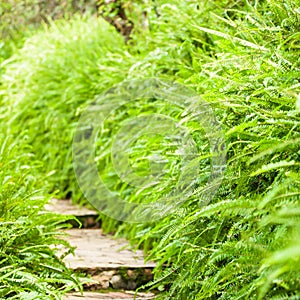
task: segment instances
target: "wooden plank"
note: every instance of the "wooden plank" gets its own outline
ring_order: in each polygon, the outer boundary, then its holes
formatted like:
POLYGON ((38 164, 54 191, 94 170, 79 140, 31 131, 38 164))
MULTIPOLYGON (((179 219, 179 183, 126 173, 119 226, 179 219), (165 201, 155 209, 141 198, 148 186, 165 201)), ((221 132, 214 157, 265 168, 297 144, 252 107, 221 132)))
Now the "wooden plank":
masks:
POLYGON ((96 211, 85 207, 74 204, 72 204, 71 200, 65 200, 51 199, 48 204, 45 205, 45 209, 52 212, 58 213, 64 215, 72 215, 77 217, 86 216, 92 216, 97 217, 98 215, 96 211))
MULTIPOLYGON (((73 204, 71 200, 64 200, 52 199, 44 206, 45 210, 56 213, 68 216, 75 216, 81 223, 83 228, 100 228, 101 222, 98 217, 98 213, 94 210, 86 207, 73 204)), ((67 221, 74 227, 79 227, 79 223, 74 220, 67 221)))
POLYGON ((147 300, 154 299, 155 295, 151 293, 137 293, 136 295, 136 299, 134 296, 134 292, 112 292, 104 293, 86 292, 82 293, 84 294, 77 293, 73 293, 69 294, 64 297, 65 300, 79 300, 83 299, 90 300, 113 300, 111 299, 117 300, 121 300, 125 299, 130 300, 128 299, 143 300, 147 300))
MULTIPOLYGON (((145 263, 142 250, 132 251, 126 239, 116 239, 111 235, 105 235, 101 229, 76 229, 63 230, 65 236, 63 237, 71 246, 75 247, 74 254, 68 254, 64 259, 67 266, 75 271, 79 271, 82 274, 88 274, 89 280, 84 280, 83 285, 85 290, 90 291, 110 289, 119 290, 133 290, 147 283, 153 279, 153 275, 152 271, 156 264, 152 262, 145 263)), ((82 207, 74 206, 69 200, 59 200, 53 199, 45 208, 49 211, 66 215, 73 215, 82 218, 89 216, 93 217, 98 215, 95 211, 82 207)), ((67 250, 60 248, 56 250, 59 257, 67 250)), ((127 294, 122 299, 126 296, 129 299, 133 299, 131 294, 127 294)), ((73 297, 79 298, 83 298, 77 294, 73 297)), ((100 293, 102 297, 106 297, 106 295, 100 293)), ((99 293, 96 293, 97 298, 99 293)))
POLYGON ((75 271, 91 275, 92 281, 84 284, 85 290, 100 290, 112 288, 116 290, 133 290, 153 280, 153 273, 152 271, 156 264, 152 262, 145 263, 142 250, 133 251, 129 249, 128 242, 124 239, 114 239, 112 235, 104 235, 101 229, 71 229, 64 232, 68 235, 64 239, 70 243, 75 248, 74 255, 68 254, 64 259, 67 266, 75 271))
POLYGON ((155 262, 149 262, 145 263, 143 253, 141 250, 134 251, 130 250, 128 242, 124 239, 114 239, 112 235, 104 235, 101 229, 72 229, 70 230, 66 230, 67 235, 66 239, 72 246, 76 247, 75 252, 75 257, 70 254, 64 259, 66 263, 71 269, 90 270, 92 274, 94 270, 98 269, 103 270, 109 270, 119 268, 126 268, 130 269, 139 268, 155 268, 155 262))

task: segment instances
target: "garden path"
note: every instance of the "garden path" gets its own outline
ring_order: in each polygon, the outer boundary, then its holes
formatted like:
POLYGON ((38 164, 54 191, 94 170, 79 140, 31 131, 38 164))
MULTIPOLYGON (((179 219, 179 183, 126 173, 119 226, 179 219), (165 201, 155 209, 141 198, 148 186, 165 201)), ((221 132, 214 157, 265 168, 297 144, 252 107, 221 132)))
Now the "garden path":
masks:
MULTIPOLYGON (((64 230, 65 235, 64 239, 75 247, 74 255, 68 254, 64 259, 67 266, 76 272, 79 272, 85 275, 87 279, 84 285, 84 294, 76 292, 68 294, 64 300, 76 300, 85 299, 89 300, 124 299, 154 299, 154 294, 150 293, 135 293, 135 290, 153 279, 152 271, 155 266, 154 262, 144 262, 143 252, 140 250, 133 251, 126 240, 120 238, 116 239, 111 235, 104 234, 100 227, 101 223, 98 219, 98 215, 94 210, 72 204, 70 200, 60 200, 52 199, 50 203, 45 206, 46 210, 66 215, 75 216, 82 224, 82 228, 76 228, 77 223, 71 219, 72 229, 64 230)), ((58 255, 63 253, 64 249, 60 249, 58 255)))

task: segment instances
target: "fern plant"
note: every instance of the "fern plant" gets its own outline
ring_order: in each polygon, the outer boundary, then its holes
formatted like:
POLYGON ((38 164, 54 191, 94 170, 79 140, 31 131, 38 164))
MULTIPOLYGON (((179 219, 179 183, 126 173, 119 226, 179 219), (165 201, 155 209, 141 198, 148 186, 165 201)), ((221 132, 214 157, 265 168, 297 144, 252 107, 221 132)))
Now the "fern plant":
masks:
POLYGON ((65 227, 64 222, 68 218, 51 213, 42 212, 44 204, 49 200, 49 196, 45 196, 45 191, 37 187, 36 178, 34 177, 35 169, 32 156, 24 139, 14 140, 9 136, 5 137, 1 132, 0 139, 0 162, 1 166, 0 175, 0 181, 1 185, 0 194, 0 295, 1 299, 61 299, 62 295, 73 288, 82 288, 78 278, 68 269, 57 255, 57 248, 64 246, 69 252, 73 249, 62 239, 60 229, 65 227))
POLYGON ((284 5, 278 1, 266 1, 251 3, 247 1, 227 2, 208 1, 201 6, 192 1, 186 2, 173 1, 166 3, 156 3, 156 11, 149 18, 150 24, 154 28, 144 42, 139 35, 135 42, 142 48, 145 43, 154 49, 139 66, 144 71, 146 65, 151 72, 150 62, 155 61, 161 71, 199 91, 205 99, 213 104, 223 126, 227 141, 227 167, 226 174, 218 194, 209 206, 202 208, 198 206, 198 197, 192 198, 174 215, 156 224, 141 228, 139 234, 133 228, 132 235, 145 245, 150 241, 153 248, 150 257, 159 261, 153 286, 165 291, 161 299, 297 299, 299 295, 299 248, 297 243, 299 216, 299 115, 295 109, 295 102, 299 89, 298 77, 299 69, 299 59, 294 37, 299 34, 299 3, 290 1, 284 5), (179 54, 185 54, 185 59, 177 60, 179 54))
POLYGON ((28 39, 23 48, 3 64, 6 70, 2 80, 3 100, 2 105, 6 106, 8 125, 11 134, 18 134, 20 126, 27 132, 28 142, 33 146, 32 150, 42 162, 41 175, 42 180, 49 182, 49 191, 53 192, 58 190, 59 197, 70 197, 73 192, 73 199, 80 198, 76 192, 76 184, 72 170, 71 151, 72 137, 80 114, 88 102, 92 100, 95 95, 114 83, 123 79, 126 73, 121 72, 131 59, 129 54, 125 53, 123 38, 117 34, 111 26, 102 20, 91 17, 78 17, 70 22, 63 20, 52 22, 50 27, 28 39))

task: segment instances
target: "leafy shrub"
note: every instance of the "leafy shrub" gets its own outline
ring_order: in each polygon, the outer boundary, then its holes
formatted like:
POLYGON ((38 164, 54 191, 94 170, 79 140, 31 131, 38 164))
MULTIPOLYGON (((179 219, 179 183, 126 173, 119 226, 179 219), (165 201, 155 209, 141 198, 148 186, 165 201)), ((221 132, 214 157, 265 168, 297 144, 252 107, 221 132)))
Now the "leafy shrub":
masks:
POLYGON ((2 26, 1 37, 11 37, 15 34, 25 29, 33 29, 40 26, 41 23, 63 18, 68 17, 77 13, 97 13, 96 1, 71 1, 73 0, 62 1, 52 0, 48 1, 40 0, 36 1, 32 0, 28 1, 20 0, 17 1, 13 0, 2 0, 0 6, 1 28, 2 26))
POLYGON ((37 1, 33 0, 28 1, 20 0, 3 0, 0 4, 0 62, 5 59, 6 59, 12 55, 14 51, 22 46, 25 39, 32 35, 34 32, 40 28, 42 24, 47 23, 51 20, 61 19, 64 18, 68 19, 75 14, 97 14, 97 8, 96 1, 76 1, 70 0, 64 1, 52 0, 48 1, 40 0, 37 1))
POLYGON ((113 84, 122 80, 126 74, 126 66, 130 60, 130 55, 125 52, 123 38, 117 34, 113 28, 101 19, 91 18, 87 19, 76 17, 72 22, 60 21, 53 23, 51 27, 27 40, 23 48, 12 57, 6 64, 6 71, 3 77, 4 104, 9 111, 9 126, 12 133, 17 135, 21 127, 28 137, 28 143, 32 145, 34 152, 42 162, 44 167, 40 170, 42 178, 49 180, 51 192, 59 188, 61 197, 67 197, 74 188, 75 182, 71 164, 71 145, 73 133, 76 126, 76 122, 81 111, 94 96, 113 84))
MULTIPOLYGON (((284 5, 279 1, 264 1, 252 5, 248 2, 209 1, 200 5, 193 2, 169 1, 157 3, 156 9, 149 17, 149 23, 152 30, 144 39, 139 35, 135 40, 139 53, 147 43, 148 48, 153 49, 138 66, 144 71, 148 68, 151 73, 154 63, 158 73, 166 74, 200 92, 204 99, 214 104, 215 111, 221 121, 227 141, 227 166, 226 175, 217 196, 211 204, 201 209, 197 204, 197 199, 189 199, 184 209, 154 225, 138 230, 132 228, 132 236, 140 238, 139 242, 147 244, 152 240, 152 258, 159 260, 154 286, 167 291, 161 298, 174 299, 287 299, 299 297, 299 259, 300 249, 297 240, 299 233, 299 115, 295 109, 295 101, 299 88, 298 74, 299 66, 298 46, 295 38, 299 33, 299 6, 290 0, 284 5), (163 264, 169 266, 162 271, 163 264)), ((129 232, 126 224, 125 231, 129 232)))
POLYGON ((56 249, 62 246, 71 249, 68 244, 59 238, 61 234, 58 230, 64 226, 60 225, 66 218, 50 213, 39 213, 49 197, 45 197, 42 190, 36 188, 36 180, 33 175, 35 171, 32 162, 30 167, 28 163, 34 159, 28 152, 28 148, 22 139, 13 141, 9 136, 5 138, 1 132, 0 141, 0 163, 1 167, 0 174, 0 237, 0 299, 59 299, 63 293, 75 287, 80 287, 78 280, 56 255, 56 249))

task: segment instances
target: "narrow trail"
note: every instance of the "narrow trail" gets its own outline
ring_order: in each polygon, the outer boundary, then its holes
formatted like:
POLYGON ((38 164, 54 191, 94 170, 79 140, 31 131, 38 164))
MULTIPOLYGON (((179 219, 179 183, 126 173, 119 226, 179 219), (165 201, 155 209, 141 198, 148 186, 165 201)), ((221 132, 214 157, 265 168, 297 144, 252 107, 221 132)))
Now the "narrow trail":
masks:
MULTIPOLYGON (((90 277, 90 281, 84 284, 84 293, 73 292, 66 296, 64 300, 70 300, 89 299, 93 300, 122 299, 132 299, 143 300, 154 299, 155 295, 151 293, 134 293, 137 288, 147 283, 153 279, 152 271, 155 266, 155 262, 149 262, 145 263, 142 250, 131 251, 128 242, 124 239, 115 239, 113 236, 104 234, 100 228, 100 223, 97 219, 98 215, 95 211, 74 205, 68 200, 59 200, 53 199, 45 208, 46 210, 58 213, 77 217, 82 222, 82 229, 74 228, 63 231, 66 235, 65 239, 75 248, 74 255, 69 254, 65 258, 65 263, 71 269, 86 274, 86 278, 90 277)), ((76 226, 76 222, 74 222, 73 226, 76 226)))

